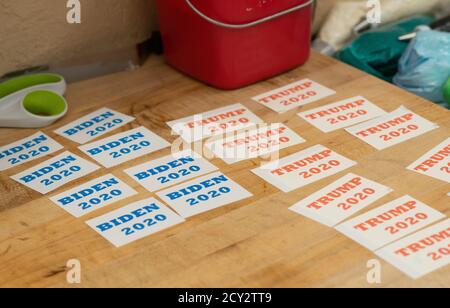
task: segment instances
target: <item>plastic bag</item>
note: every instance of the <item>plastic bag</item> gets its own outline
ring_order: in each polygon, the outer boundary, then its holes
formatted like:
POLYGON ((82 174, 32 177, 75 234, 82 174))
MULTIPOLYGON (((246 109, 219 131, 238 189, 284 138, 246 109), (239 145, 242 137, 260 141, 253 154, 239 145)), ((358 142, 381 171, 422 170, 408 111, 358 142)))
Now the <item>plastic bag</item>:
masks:
POLYGON ((416 38, 410 44, 399 62, 399 72, 394 78, 394 83, 399 86, 422 97, 437 103, 444 103, 444 85, 450 76, 450 33, 430 30, 419 32, 416 38))
POLYGON ((417 16, 364 33, 347 46, 336 55, 338 59, 386 81, 391 82, 398 69, 398 61, 408 46, 408 42, 398 40, 399 36, 412 32, 417 26, 430 24, 434 19, 426 16, 417 16))

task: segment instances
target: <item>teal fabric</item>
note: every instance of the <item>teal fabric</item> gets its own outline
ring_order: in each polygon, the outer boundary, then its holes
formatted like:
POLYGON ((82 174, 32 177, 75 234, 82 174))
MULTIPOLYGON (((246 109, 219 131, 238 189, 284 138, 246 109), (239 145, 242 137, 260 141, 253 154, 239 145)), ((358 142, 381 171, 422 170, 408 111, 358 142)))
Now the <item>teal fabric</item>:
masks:
POLYGON ((427 25, 433 22, 433 18, 426 16, 417 16, 364 33, 335 55, 340 60, 357 68, 391 83, 398 70, 398 63, 401 56, 408 46, 408 42, 397 40, 401 36, 410 33, 419 25, 427 25))
POLYGON ((430 30, 431 31, 423 31, 418 33, 416 38, 412 41, 399 62, 399 72, 394 78, 394 83, 399 86, 417 95, 434 102, 448 106, 445 102, 444 95, 445 85, 450 76, 450 33, 430 30))

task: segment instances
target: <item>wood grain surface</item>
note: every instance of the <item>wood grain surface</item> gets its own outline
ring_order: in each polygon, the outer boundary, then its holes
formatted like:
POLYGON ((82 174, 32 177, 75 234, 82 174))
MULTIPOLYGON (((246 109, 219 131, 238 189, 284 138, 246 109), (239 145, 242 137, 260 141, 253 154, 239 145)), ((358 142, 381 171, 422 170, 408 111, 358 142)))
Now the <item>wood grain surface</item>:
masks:
MULTIPOLYGON (((251 198, 189 219, 185 223, 117 249, 86 225, 86 221, 152 195, 129 178, 122 170, 170 153, 167 149, 110 169, 105 169, 64 186, 49 196, 57 194, 107 173, 113 173, 136 189, 140 194, 78 219, 73 217, 52 203, 49 199, 13 181, 8 177, 49 159, 45 158, 0 173, 0 287, 70 287, 66 281, 66 262, 73 258, 80 259, 82 267, 82 287, 373 287, 366 282, 368 260, 376 258, 374 254, 332 229, 321 225, 288 210, 291 205, 342 177, 346 172, 328 178, 288 194, 284 194, 249 171, 259 165, 259 159, 244 161, 230 166, 217 159, 212 160, 222 171, 255 195, 251 198)), ((173 70, 160 57, 152 56, 142 68, 70 85, 66 94, 71 110, 64 119, 43 131, 53 137, 71 151, 84 157, 75 144, 53 133, 54 129, 105 106, 136 117, 136 121, 103 137, 143 125, 169 141, 177 139, 164 122, 240 102, 245 105, 267 122, 282 122, 306 139, 307 143, 282 150, 282 157, 320 143, 356 161, 358 165, 348 170, 391 187, 396 191, 372 205, 369 210, 407 193, 448 215, 450 184, 406 170, 408 165, 450 136, 450 112, 402 90, 334 60, 315 53, 306 65, 275 78, 235 91, 221 91, 201 84, 173 70), (343 130, 325 134, 299 118, 296 113, 361 94, 387 111, 392 111, 402 105, 440 125, 439 129, 383 151, 378 151, 343 130), (252 101, 251 97, 303 78, 310 78, 337 91, 336 95, 280 115, 252 101)), ((421 279, 414 281, 389 264, 382 262, 382 287, 450 287, 450 266, 443 268, 421 279)), ((0 129, 0 146, 31 135, 37 130, 0 129)))

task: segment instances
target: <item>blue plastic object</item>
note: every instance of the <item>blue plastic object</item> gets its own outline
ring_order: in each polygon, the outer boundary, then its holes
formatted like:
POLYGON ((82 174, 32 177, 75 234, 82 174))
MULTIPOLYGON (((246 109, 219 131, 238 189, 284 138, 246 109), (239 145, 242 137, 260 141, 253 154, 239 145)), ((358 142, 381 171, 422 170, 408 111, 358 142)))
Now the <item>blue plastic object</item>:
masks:
POLYGON ((394 83, 399 86, 415 94, 437 103, 444 104, 443 88, 450 75, 450 33, 428 30, 430 31, 423 31, 418 33, 416 38, 412 41, 401 58, 399 64, 399 71, 394 78, 394 83))

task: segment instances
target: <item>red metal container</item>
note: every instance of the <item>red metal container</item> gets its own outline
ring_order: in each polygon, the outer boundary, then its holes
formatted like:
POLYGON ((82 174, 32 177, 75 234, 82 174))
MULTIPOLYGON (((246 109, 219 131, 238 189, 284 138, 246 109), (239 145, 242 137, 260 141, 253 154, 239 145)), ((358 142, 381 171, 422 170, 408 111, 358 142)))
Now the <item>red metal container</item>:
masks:
POLYGON ((271 77, 291 69, 304 63, 308 59, 310 52, 310 42, 314 0, 157 0, 158 11, 166 58, 167 62, 181 71, 208 84, 225 89, 233 89, 245 86, 271 77))

